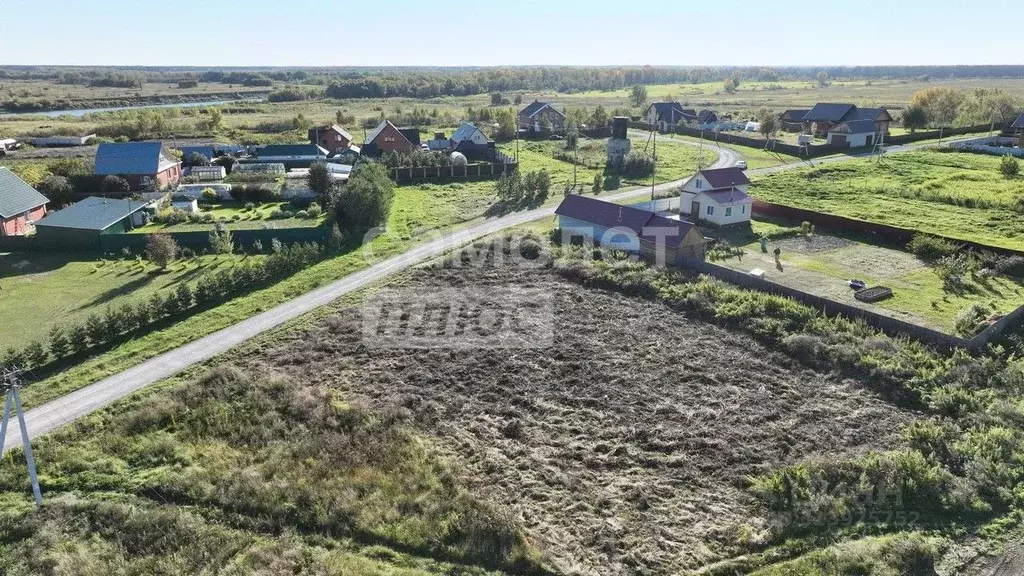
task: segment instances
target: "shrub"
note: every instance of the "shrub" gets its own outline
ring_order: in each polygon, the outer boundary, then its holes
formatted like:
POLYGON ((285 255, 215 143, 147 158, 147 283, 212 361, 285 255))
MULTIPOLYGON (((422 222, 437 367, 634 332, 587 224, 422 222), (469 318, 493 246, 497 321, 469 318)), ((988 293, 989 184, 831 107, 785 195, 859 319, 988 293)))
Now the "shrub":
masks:
POLYGON ((243 210, 248 212, 249 211, 253 211, 255 208, 255 204, 252 202, 246 202, 243 207, 243 210))
POLYGON ((161 269, 165 269, 176 258, 180 251, 180 248, 176 241, 168 234, 152 234, 147 236, 147 243, 146 250, 147 258, 161 269))
POLYGON ((233 184, 230 193, 233 199, 244 202, 263 203, 278 201, 280 200, 280 192, 269 185, 257 183, 258 184, 233 184))
POLYGON ((104 194, 128 194, 130 191, 130 186, 127 180, 121 177, 113 175, 104 176, 100 186, 101 190, 104 194))
POLYGON ((322 214, 322 208, 317 202, 313 202, 308 206, 307 211, 309 217, 314 219, 319 218, 322 214))
POLYGON ((214 202, 220 199, 219 193, 212 188, 205 188, 202 192, 202 197, 204 201, 209 202, 214 202))
POLYGON ((621 169, 621 173, 628 178, 639 178, 651 175, 654 171, 654 161, 652 157, 645 154, 634 152, 630 152, 624 160, 621 169))
POLYGON ((1019 161, 1014 157, 1008 154, 1003 156, 1000 163, 1000 171, 1005 177, 1010 178, 1017 176, 1019 174, 1020 168, 1019 161))
POLYGON ((394 184, 388 176, 386 169, 379 164, 366 164, 357 172, 353 174, 344 190, 336 195, 334 203, 337 220, 350 228, 361 231, 384 224, 389 216, 394 196, 394 184))
POLYGON ((975 336, 983 329, 985 320, 989 313, 988 307, 979 303, 972 303, 971 305, 963 309, 957 314, 954 325, 956 333, 961 336, 968 338, 975 336))
POLYGON ((913 236, 908 247, 909 250, 922 260, 930 262, 952 255, 960 251, 961 247, 956 243, 941 237, 918 233, 913 236))
POLYGON ((217 223, 211 230, 209 237, 209 243, 212 253, 217 254, 231 254, 234 249, 233 237, 230 231, 221 223, 217 223))
POLYGON ((305 219, 309 219, 310 215, 308 211, 304 210, 300 210, 294 214, 296 218, 305 219))
POLYGON ((611 175, 607 175, 604 179, 604 184, 603 186, 604 190, 612 191, 621 188, 621 178, 617 175, 613 174, 611 175))

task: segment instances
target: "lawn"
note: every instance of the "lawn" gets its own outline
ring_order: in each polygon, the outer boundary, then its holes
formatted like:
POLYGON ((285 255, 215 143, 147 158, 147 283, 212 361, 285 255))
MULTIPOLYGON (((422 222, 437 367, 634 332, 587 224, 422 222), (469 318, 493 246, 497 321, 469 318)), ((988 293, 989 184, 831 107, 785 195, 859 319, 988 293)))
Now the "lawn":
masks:
POLYGON ((5 317, 24 319, 19 322, 0 322, 0 351, 11 347, 22 348, 36 339, 45 343, 50 328, 55 324, 68 325, 82 323, 91 313, 102 313, 107 306, 115 306, 126 302, 135 303, 156 293, 166 294, 182 282, 193 282, 201 273, 229 268, 244 260, 246 256, 203 256, 173 263, 167 271, 159 272, 156 267, 133 259, 93 259, 73 254, 11 253, 0 255, 0 299, 5 317))
POLYGON ((1024 178, 1007 179, 998 172, 999 157, 932 150, 922 150, 890 156, 880 163, 864 159, 790 171, 754 178, 750 194, 762 201, 900 227, 998 247, 1024 250, 1024 222, 1020 212, 1024 207, 1024 178))
MULTIPOLYGON (((720 148, 725 148, 733 151, 740 155, 748 164, 748 169, 753 170, 774 167, 803 161, 798 157, 757 148, 733 144, 717 143, 711 138, 704 139, 703 144, 707 150, 713 151, 720 148)), ((667 135, 670 140, 681 140, 700 143, 700 139, 695 137, 676 135, 667 135)))
MULTIPOLYGON (((256 205, 247 210, 244 204, 239 202, 225 202, 211 205, 200 205, 202 214, 210 214, 214 221, 225 223, 230 230, 248 230, 317 227, 323 225, 327 218, 325 212, 315 218, 272 218, 274 212, 289 212, 294 213, 301 210, 289 202, 273 202, 256 205)), ((152 222, 150 224, 134 229, 131 233, 142 234, 150 234, 158 232, 172 233, 177 232, 207 231, 211 229, 212 222, 171 224, 152 222)), ((164 216, 173 211, 168 209, 160 214, 164 216)))
POLYGON ((780 234, 788 229, 777 222, 753 221, 753 233, 732 232, 726 236, 733 246, 741 247, 747 252, 741 259, 731 258, 718 263, 743 271, 759 268, 765 271, 765 279, 848 304, 873 310, 913 323, 953 334, 956 317, 961 311, 975 303, 983 305, 992 311, 1004 314, 1024 305, 1024 285, 1008 277, 998 276, 989 279, 967 277, 964 287, 956 292, 945 290, 943 282, 933 267, 907 252, 893 248, 865 243, 851 238, 818 233, 808 236, 796 233, 796 228, 788 227, 789 234, 780 234), (874 304, 864 304, 857 301, 846 282, 852 279, 864 280, 869 286, 886 286, 893 289, 894 297, 874 304), (759 235, 763 233, 775 238, 769 241, 768 253, 761 252, 759 235), (774 263, 774 248, 781 248, 781 269, 774 263))

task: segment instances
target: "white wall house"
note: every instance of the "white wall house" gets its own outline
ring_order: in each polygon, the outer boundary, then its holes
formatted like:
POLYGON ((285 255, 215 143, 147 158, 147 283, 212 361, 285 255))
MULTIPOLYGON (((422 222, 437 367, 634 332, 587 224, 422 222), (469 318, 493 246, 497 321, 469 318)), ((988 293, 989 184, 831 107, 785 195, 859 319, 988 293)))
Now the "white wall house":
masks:
POLYGON ((468 140, 477 145, 484 146, 488 145, 488 139, 484 133, 478 128, 472 124, 468 123, 463 123, 453 134, 450 139, 454 146, 453 147, 466 140, 468 140))
POLYGON ((878 136, 877 126, 875 122, 868 120, 855 120, 842 122, 827 130, 827 144, 833 146, 854 148, 872 146, 876 143, 878 136))
POLYGON ((721 226, 740 224, 750 221, 753 200, 747 193, 750 182, 743 170, 736 168, 724 168, 722 169, 707 169, 698 172, 684 183, 681 188, 679 212, 681 216, 704 221, 721 226))

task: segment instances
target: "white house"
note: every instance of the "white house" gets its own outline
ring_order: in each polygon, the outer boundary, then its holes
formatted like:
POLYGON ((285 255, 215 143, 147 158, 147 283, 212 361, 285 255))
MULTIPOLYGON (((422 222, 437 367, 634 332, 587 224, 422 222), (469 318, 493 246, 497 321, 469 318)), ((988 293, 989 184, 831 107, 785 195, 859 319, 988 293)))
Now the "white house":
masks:
POLYGON ((827 130, 827 144, 838 147, 856 148, 874 145, 879 135, 876 122, 871 120, 852 120, 840 122, 827 130))
POLYGON ((721 226, 745 223, 750 221, 753 200, 747 193, 750 182, 744 171, 738 168, 723 168, 721 169, 705 169, 698 172, 684 183, 681 189, 680 204, 680 214, 694 220, 700 220, 721 226))
POLYGON ((464 141, 468 140, 477 145, 486 147, 489 141, 485 134, 478 128, 474 125, 469 123, 462 123, 459 127, 453 134, 450 139, 454 148, 464 141))

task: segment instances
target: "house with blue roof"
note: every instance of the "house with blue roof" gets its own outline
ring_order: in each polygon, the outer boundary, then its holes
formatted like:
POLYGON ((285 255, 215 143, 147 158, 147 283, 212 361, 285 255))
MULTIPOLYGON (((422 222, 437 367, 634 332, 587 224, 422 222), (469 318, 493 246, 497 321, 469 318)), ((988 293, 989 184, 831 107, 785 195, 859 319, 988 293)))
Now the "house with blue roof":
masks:
POLYGON ((304 144, 275 144, 262 146, 256 149, 253 154, 253 161, 260 163, 277 163, 284 164, 287 169, 308 168, 314 163, 326 161, 330 155, 329 151, 315 144, 304 144))
POLYGON ((103 176, 113 175, 125 178, 132 190, 145 190, 155 188, 162 188, 176 184, 180 181, 182 173, 180 162, 162 142, 128 142, 126 143, 103 143, 98 146, 95 164, 95 174, 103 176))

